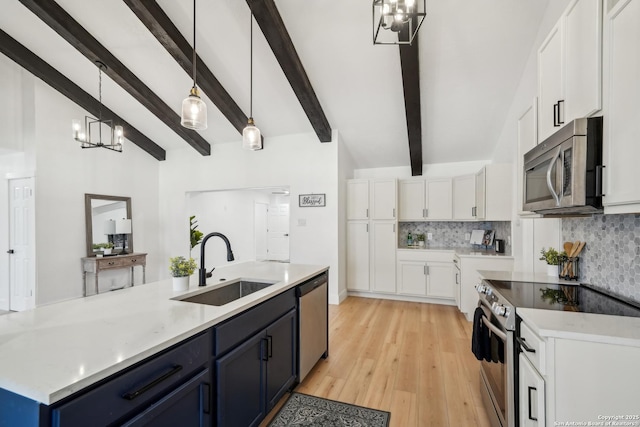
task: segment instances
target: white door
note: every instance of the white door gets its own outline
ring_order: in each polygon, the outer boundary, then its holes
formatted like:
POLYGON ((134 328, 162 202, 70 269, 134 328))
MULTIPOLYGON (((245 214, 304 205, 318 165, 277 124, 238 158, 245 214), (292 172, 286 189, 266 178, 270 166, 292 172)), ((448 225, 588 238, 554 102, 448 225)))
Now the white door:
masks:
POLYGON ((10 310, 21 311, 35 307, 35 227, 34 178, 24 178, 9 180, 9 241, 10 245, 9 253, 10 310))
POLYGON ((476 211, 476 175, 465 175, 456 177, 453 180, 453 215, 454 219, 474 219, 476 211))
POLYGON ((259 261, 267 259, 267 226, 268 222, 267 220, 268 204, 256 202, 254 209, 254 235, 255 259, 259 261))
POLYGON ((396 219, 397 183, 395 179, 385 179, 372 181, 371 208, 371 219, 377 220, 396 219))
POLYGON ((430 179, 426 181, 426 213, 427 220, 442 219, 452 219, 452 182, 451 178, 445 178, 443 179, 430 179))
POLYGON ((427 291, 426 266, 424 262, 418 261, 399 261, 397 266, 398 270, 397 274, 398 276, 397 285, 399 294, 426 296, 427 291))
POLYGON ((433 262, 427 264, 427 272, 428 282, 427 295, 433 297, 449 298, 454 299, 455 284, 453 281, 452 267, 450 263, 443 263, 433 262))
POLYGON ((277 261, 289 261, 289 204, 273 204, 269 206, 267 218, 267 249, 268 255, 267 259, 277 261))
POLYGON ((369 184, 368 180, 349 180, 347 183, 347 219, 351 220, 356 219, 369 219, 369 184))
POLYGON ((371 290, 375 292, 392 293, 396 293, 396 249, 397 245, 396 228, 395 222, 391 221, 375 221, 371 223, 371 242, 370 265, 371 290))
POLYGON ((419 180, 403 180, 399 182, 399 195, 398 199, 399 211, 399 220, 416 220, 420 221, 424 220, 425 214, 425 181, 421 179, 419 180))
POLYGON ((539 114, 538 121, 538 141, 541 142, 559 129, 564 118, 562 102, 558 101, 563 101, 562 70, 562 20, 560 20, 547 37, 538 52, 538 110, 539 114))

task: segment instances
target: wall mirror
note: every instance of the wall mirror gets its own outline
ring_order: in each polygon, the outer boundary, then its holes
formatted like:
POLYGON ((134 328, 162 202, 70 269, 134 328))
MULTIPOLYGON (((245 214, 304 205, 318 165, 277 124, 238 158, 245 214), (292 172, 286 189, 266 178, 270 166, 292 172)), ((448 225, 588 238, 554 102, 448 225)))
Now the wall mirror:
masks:
POLYGON ((105 195, 89 194, 85 194, 86 245, 87 253, 89 257, 105 253, 104 248, 95 248, 96 245, 108 243, 112 243, 114 247, 111 253, 118 254, 124 249, 129 253, 133 253, 133 233, 123 234, 116 234, 116 222, 125 219, 131 219, 131 198, 105 195))

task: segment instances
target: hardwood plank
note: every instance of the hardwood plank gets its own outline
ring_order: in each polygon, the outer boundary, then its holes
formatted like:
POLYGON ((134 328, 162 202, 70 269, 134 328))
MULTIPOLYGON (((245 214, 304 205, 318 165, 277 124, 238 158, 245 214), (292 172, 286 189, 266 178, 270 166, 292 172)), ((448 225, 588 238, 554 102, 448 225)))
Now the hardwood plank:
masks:
POLYGON ((470 351, 470 326, 456 307, 396 301, 349 297, 342 305, 330 307, 330 356, 319 363, 296 389, 301 392, 353 404, 391 412, 391 426, 441 427, 476 426, 489 427, 489 422, 480 398, 479 379, 479 363, 470 351))

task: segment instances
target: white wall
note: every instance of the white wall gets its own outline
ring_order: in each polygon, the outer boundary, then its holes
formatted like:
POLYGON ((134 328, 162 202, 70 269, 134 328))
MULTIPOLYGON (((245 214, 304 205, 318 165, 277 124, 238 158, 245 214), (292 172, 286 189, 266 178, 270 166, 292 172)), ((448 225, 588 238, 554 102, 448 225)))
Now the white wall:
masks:
MULTIPOLYGON (((161 216, 159 227, 162 267, 159 273, 161 277, 168 277, 166 262, 169 257, 183 253, 188 241, 188 218, 191 213, 187 210, 185 200, 187 192, 243 188, 289 186, 291 195, 290 259, 292 263, 330 265, 330 298, 337 301, 339 288, 338 223, 339 212, 338 199, 338 133, 334 133, 333 143, 320 143, 315 134, 304 134, 265 138, 265 150, 253 152, 242 149, 241 142, 213 145, 211 155, 207 157, 200 156, 193 149, 175 150, 167 153, 167 160, 160 165, 159 186, 162 190, 159 195, 161 216), (298 208, 298 195, 307 193, 326 193, 326 207, 310 208, 298 208)), ((232 249, 240 251, 244 250, 231 239, 232 249)), ((251 228, 252 222, 245 225, 251 228)))

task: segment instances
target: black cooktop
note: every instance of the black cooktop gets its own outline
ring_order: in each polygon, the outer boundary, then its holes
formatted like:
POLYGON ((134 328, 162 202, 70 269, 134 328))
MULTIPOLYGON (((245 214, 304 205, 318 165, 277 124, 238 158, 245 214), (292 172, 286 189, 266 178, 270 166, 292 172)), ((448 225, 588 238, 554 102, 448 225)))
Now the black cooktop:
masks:
POLYGON ((594 288, 588 285, 580 284, 572 285, 529 282, 517 282, 494 280, 488 280, 498 293, 516 308, 530 308, 550 310, 568 311, 636 317, 640 317, 640 304, 632 301, 625 300, 618 296, 609 294, 602 290, 594 288))

